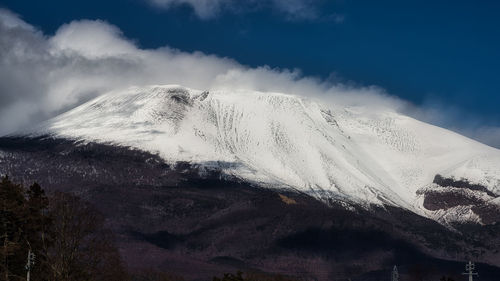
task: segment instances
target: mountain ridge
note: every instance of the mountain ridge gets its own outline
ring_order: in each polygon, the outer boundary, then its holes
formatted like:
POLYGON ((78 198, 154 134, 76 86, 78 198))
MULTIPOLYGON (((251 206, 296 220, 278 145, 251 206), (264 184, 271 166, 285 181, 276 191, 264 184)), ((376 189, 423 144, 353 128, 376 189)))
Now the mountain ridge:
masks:
MULTIPOLYGON (((467 211, 447 208, 447 218, 438 210, 425 208, 426 194, 434 194, 438 189, 433 180, 437 175, 456 180, 466 179, 472 183, 480 185, 490 193, 485 202, 493 208, 500 206, 496 199, 500 194, 500 151, 452 132, 391 111, 366 112, 360 107, 344 107, 337 105, 326 105, 306 98, 279 93, 267 93, 243 91, 206 91, 194 90, 175 85, 134 87, 124 91, 110 92, 50 120, 32 130, 18 135, 37 136, 48 135, 82 141, 92 141, 133 147, 158 154, 168 162, 186 161, 220 168, 223 172, 263 186, 290 188, 305 192, 323 200, 332 199, 368 206, 372 204, 398 206, 445 223, 461 220, 483 223, 470 207, 467 211)), ((477 195, 484 191, 473 190, 477 195)))

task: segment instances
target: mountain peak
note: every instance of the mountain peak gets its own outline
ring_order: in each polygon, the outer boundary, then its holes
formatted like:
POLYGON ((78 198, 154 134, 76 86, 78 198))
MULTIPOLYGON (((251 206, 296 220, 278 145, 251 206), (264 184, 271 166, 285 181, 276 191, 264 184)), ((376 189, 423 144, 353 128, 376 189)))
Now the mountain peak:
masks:
POLYGON ((269 187, 290 188, 305 192, 321 199, 334 199, 367 206, 371 204, 399 206, 427 216, 444 216, 437 211, 424 208, 425 193, 417 191, 432 189, 434 179, 438 174, 453 179, 463 179, 481 185, 496 197, 500 194, 500 151, 449 131, 394 112, 382 111, 366 114, 361 110, 329 105, 292 95, 249 91, 204 91, 190 89, 175 85, 136 87, 103 95, 44 123, 28 135, 49 135, 76 140, 102 142, 137 148, 158 154, 168 162, 186 161, 208 166, 216 166, 228 174, 269 187))

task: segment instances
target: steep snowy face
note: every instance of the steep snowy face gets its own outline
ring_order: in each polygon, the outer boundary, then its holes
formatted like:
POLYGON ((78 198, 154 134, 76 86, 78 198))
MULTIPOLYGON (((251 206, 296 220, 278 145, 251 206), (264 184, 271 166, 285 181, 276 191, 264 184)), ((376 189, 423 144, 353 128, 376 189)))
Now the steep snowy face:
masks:
POLYGON ((366 112, 361 108, 346 108, 338 106, 328 106, 300 97, 282 94, 239 91, 231 92, 205 92, 174 86, 153 86, 145 88, 133 88, 126 91, 106 94, 55 118, 29 134, 36 135, 50 134, 60 137, 89 141, 105 142, 129 146, 158 153, 169 162, 186 161, 222 168, 225 172, 248 180, 275 187, 287 187, 307 192, 321 199, 333 198, 359 204, 391 204, 429 215, 429 211, 422 207, 422 196, 416 191, 430 186, 437 174, 456 179, 464 178, 487 188, 494 196, 500 195, 500 151, 451 132, 390 111, 366 112))

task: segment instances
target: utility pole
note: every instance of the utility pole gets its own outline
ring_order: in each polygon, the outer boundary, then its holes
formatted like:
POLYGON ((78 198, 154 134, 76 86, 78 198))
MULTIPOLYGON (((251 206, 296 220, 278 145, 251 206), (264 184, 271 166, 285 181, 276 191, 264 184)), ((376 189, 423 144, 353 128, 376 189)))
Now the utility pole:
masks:
POLYGON ((473 276, 476 275, 477 277, 478 273, 474 272, 475 266, 475 264, 470 261, 465 265, 466 272, 461 274, 464 275, 468 275, 469 277, 469 281, 473 281, 473 276))
POLYGON ((391 279, 391 281, 399 281, 399 274, 396 266, 396 264, 393 268, 391 279))
POLYGON ((26 280, 29 281, 30 281, 30 273, 31 269, 35 263, 35 255, 32 251, 31 253, 31 248, 28 253, 27 262, 25 268, 27 271, 27 276, 26 280))

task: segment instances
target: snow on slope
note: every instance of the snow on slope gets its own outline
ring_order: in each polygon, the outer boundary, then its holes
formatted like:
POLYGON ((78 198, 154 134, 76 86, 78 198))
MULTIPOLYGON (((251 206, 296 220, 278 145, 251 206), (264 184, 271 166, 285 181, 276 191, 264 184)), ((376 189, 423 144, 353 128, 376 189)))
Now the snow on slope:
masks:
POLYGON ((390 111, 368 112, 361 108, 346 108, 339 106, 328 106, 300 97, 283 94, 240 91, 228 92, 205 92, 174 86, 152 86, 144 88, 132 88, 126 91, 108 93, 44 123, 30 134, 38 135, 49 134, 68 138, 111 143, 130 146, 158 153, 168 161, 189 161, 206 165, 219 165, 227 173, 249 180, 274 186, 289 187, 310 193, 320 198, 333 198, 361 204, 393 204, 424 214, 425 210, 415 191, 430 184, 436 174, 459 179, 463 177, 473 182, 480 183, 496 194, 500 194, 500 151, 444 129, 390 111))

